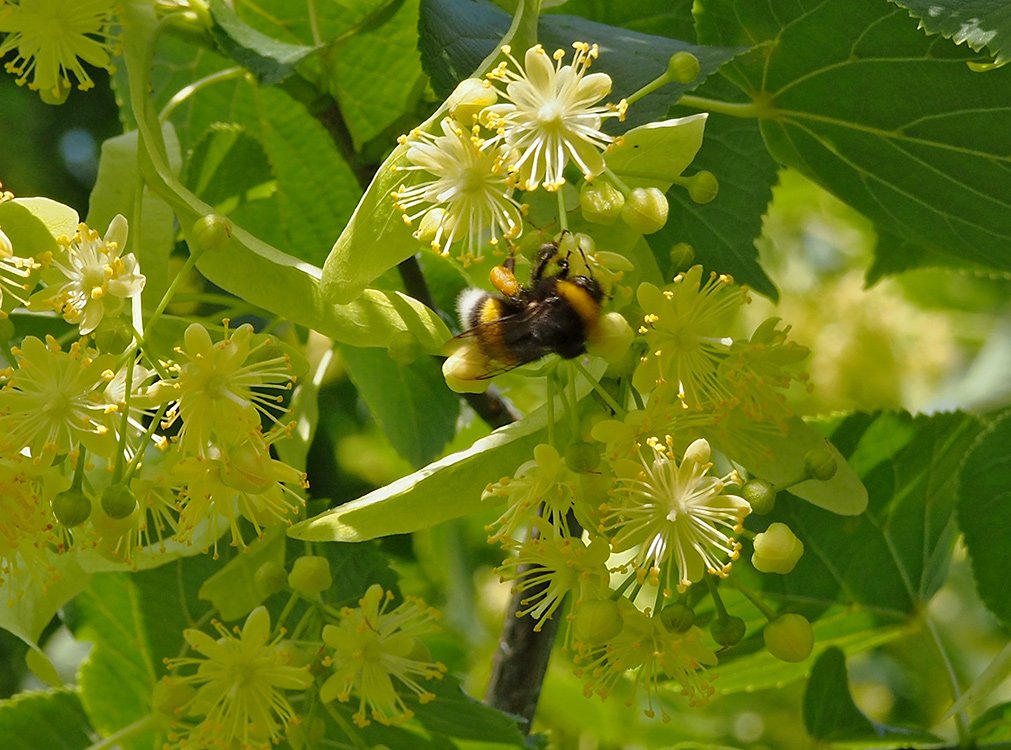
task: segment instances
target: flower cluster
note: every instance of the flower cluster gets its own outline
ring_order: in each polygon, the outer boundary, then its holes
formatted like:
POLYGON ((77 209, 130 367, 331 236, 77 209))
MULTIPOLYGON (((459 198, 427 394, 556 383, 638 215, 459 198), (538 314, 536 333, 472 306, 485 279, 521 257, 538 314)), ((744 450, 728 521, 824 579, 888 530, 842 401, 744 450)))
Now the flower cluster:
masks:
MULTIPOLYGON (((489 541, 500 544, 510 555, 497 572, 515 585, 516 616, 532 616, 537 630, 571 598, 564 639, 588 694, 608 695, 628 672, 646 695, 646 713, 666 715, 656 695, 659 683, 673 681, 692 705, 705 701, 713 690, 707 670, 717 663, 717 649, 732 645, 745 636, 744 620, 726 613, 715 585, 704 587, 714 600, 709 638, 694 621, 700 598, 692 587, 707 577, 711 583, 729 577, 746 544, 753 536, 753 567, 760 572, 789 574, 803 552, 803 545, 782 522, 755 536, 743 526, 754 507, 763 514, 770 511, 775 488, 756 480, 746 481, 734 466, 747 466, 757 458, 774 459, 761 437, 782 434, 790 418, 784 392, 804 375, 797 369, 807 350, 786 340, 786 331, 772 318, 747 337, 734 337, 737 316, 748 295, 727 276, 712 275, 704 281, 701 267, 695 265, 663 289, 649 283, 640 283, 636 297, 641 313, 633 355, 613 363, 607 373, 626 381, 624 396, 608 396, 606 413, 590 417, 562 450, 546 442, 535 447, 532 459, 484 490, 484 501, 505 501, 506 508, 490 527, 489 541)), ((812 452, 807 478, 831 479, 812 452)))
POLYGON ((116 215, 104 236, 82 223, 72 237, 57 237, 51 249, 12 231, 3 235, 0 251, 5 306, 10 303, 61 318, 77 339, 63 345, 53 336, 26 336, 10 351, 10 366, 0 372, 0 475, 8 524, 0 538, 0 584, 21 569, 46 570, 51 555, 90 549, 111 560, 131 564, 166 554, 169 540, 217 550, 218 539, 227 532, 233 545, 243 546, 272 526, 292 524, 304 505, 305 474, 271 455, 271 446, 291 433, 282 399, 295 378, 290 358, 273 338, 255 332, 248 323, 215 335, 199 322, 187 327, 172 359, 157 332, 157 320, 143 320, 140 301, 146 283, 135 254, 125 251, 128 236, 127 219, 116 215))
MULTIPOLYGON (((311 727, 317 711, 328 710, 331 701, 347 702, 354 698, 359 703, 352 719, 361 728, 375 721, 389 726, 404 723, 415 715, 406 701, 430 702, 436 696, 422 684, 442 677, 447 667, 429 658, 420 637, 432 631, 438 613, 417 599, 407 599, 393 607, 393 593, 372 584, 355 606, 335 609, 318 599, 306 617, 324 622, 316 638, 289 638, 283 626, 272 630, 266 606, 254 607, 241 628, 230 630, 217 621, 213 623, 217 639, 198 629, 186 629, 182 635, 193 654, 165 660, 169 673, 157 685, 151 703, 167 723, 170 746, 179 750, 236 747, 265 749, 302 733, 303 717, 311 727), (310 717, 297 715, 298 695, 312 688, 319 701, 306 701, 310 717)), ((325 558, 299 558, 288 577, 290 589, 296 591, 298 561, 326 564, 325 558)))
POLYGON ((527 207, 516 195, 541 189, 555 193, 566 183, 569 164, 585 180, 591 180, 606 171, 603 152, 618 139, 601 129, 608 118, 624 119, 626 104, 600 104, 611 93, 612 81, 608 74, 587 72, 600 53, 597 46, 576 41, 572 60, 567 63, 564 49, 550 54, 539 44, 527 50, 522 63, 515 58, 508 46, 502 48, 503 59, 483 80, 466 79, 448 101, 449 115, 438 124, 439 136, 418 129, 401 138, 406 163, 398 169, 415 177, 393 193, 394 201, 408 224, 419 223, 414 236, 447 255, 456 245, 463 245, 458 257, 465 262, 482 258, 484 246, 516 239, 522 232, 527 207))

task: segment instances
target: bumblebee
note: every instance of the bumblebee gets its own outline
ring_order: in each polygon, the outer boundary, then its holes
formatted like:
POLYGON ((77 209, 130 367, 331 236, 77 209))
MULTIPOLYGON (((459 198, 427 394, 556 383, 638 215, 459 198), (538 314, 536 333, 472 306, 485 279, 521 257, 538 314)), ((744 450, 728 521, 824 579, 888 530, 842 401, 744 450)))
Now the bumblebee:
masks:
POLYGON ((533 263, 529 285, 522 286, 515 276, 513 258, 491 270, 490 278, 499 295, 476 289, 465 290, 459 297, 457 306, 463 332, 456 338, 458 343, 454 354, 463 365, 455 368, 457 377, 466 380, 483 380, 554 353, 569 360, 585 353, 587 340, 595 330, 604 296, 601 286, 591 275, 575 274, 570 269, 569 253, 563 253, 556 242, 541 246, 533 263))

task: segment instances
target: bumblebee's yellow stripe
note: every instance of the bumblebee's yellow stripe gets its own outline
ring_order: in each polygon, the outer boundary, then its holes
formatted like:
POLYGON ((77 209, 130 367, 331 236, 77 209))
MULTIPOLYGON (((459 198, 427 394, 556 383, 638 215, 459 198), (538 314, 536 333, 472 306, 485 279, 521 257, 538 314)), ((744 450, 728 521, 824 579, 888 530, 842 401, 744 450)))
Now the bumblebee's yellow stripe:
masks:
POLYGON ((596 324, 599 314, 600 304, 583 288, 567 280, 561 279, 557 282, 556 289, 559 295, 569 303, 581 318, 587 331, 591 330, 596 324))

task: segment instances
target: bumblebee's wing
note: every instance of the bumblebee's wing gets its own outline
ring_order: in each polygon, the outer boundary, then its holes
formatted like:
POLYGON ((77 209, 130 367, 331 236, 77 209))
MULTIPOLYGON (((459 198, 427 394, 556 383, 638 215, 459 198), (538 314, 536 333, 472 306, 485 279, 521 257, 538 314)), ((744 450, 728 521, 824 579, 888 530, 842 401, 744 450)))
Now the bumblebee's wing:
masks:
POLYGON ((516 300, 490 297, 480 302, 489 306, 482 314, 471 314, 470 320, 481 320, 454 338, 457 344, 452 354, 460 365, 458 378, 478 380, 490 378, 539 359, 551 351, 538 337, 536 328, 542 315, 539 302, 533 301, 520 303, 516 300))

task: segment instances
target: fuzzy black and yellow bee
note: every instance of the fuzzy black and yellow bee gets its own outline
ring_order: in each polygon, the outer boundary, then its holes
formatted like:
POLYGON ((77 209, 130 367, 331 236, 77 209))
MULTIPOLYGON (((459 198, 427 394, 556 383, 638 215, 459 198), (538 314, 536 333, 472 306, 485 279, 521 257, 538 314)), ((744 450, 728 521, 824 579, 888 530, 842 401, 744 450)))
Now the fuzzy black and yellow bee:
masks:
POLYGON ((477 289, 467 289, 459 297, 457 306, 463 332, 456 338, 454 376, 464 380, 483 380, 553 353, 569 360, 586 352, 587 340, 596 329, 604 296, 603 289, 588 269, 583 273, 574 273, 570 267, 570 253, 559 249, 559 244, 552 242, 542 246, 533 262, 529 284, 521 285, 515 276, 513 258, 492 269, 490 280, 500 295, 477 289))

